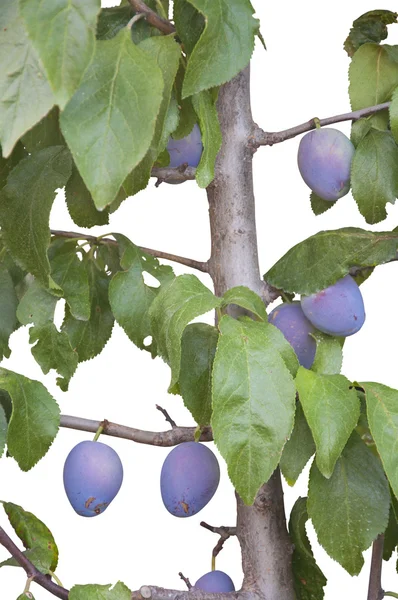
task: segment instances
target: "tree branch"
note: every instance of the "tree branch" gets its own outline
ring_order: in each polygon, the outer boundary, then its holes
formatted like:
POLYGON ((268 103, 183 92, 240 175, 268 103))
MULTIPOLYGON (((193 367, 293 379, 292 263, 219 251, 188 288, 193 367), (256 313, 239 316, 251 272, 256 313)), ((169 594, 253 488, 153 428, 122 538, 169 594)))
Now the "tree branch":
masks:
MULTIPOLYGON (((154 432, 142 430, 110 422, 106 420, 102 421, 98 421, 65 415, 61 415, 60 425, 61 427, 94 433, 98 430, 99 426, 103 423, 104 427, 102 434, 125 439, 138 443, 156 446, 169 447, 177 445, 184 442, 193 441, 196 429, 195 427, 176 427, 164 432, 154 432)), ((211 428, 206 426, 202 431, 199 441, 208 442, 213 440, 211 428)))
POLYGON ((145 17, 149 24, 156 28, 160 31, 165 34, 171 34, 176 32, 175 27, 167 20, 162 18, 155 12, 148 7, 143 1, 139 0, 129 0, 129 2, 132 7, 137 13, 141 13, 145 15, 145 17))
POLYGON ((68 600, 69 591, 53 582, 44 574, 40 572, 14 543, 4 530, 4 529, 0 527, 0 543, 16 560, 21 567, 25 570, 27 577, 51 593, 56 597, 62 600, 68 600))
POLYGON ((175 168, 169 167, 157 168, 153 168, 151 172, 151 176, 158 178, 158 183, 163 182, 180 183, 189 180, 195 180, 196 174, 196 168, 190 167, 186 163, 181 166, 175 168))
MULTIPOLYGON (((200 271, 206 273, 208 272, 208 267, 207 262, 199 261, 192 259, 183 257, 169 253, 139 246, 142 251, 155 257, 160 258, 181 264, 200 271)), ((67 231, 55 230, 51 230, 51 235, 58 237, 90 241, 99 244, 109 244, 117 246, 118 244, 116 241, 110 238, 98 238, 92 235, 82 233, 67 231)))
POLYGON ((133 592, 132 596, 132 600, 255 600, 259 599, 259 595, 253 591, 249 592, 243 591, 223 593, 211 593, 200 590, 193 587, 189 590, 185 591, 166 589, 155 586, 143 586, 137 591, 133 592))
POLYGON ((212 526, 203 521, 199 524, 206 529, 214 533, 219 534, 220 538, 217 543, 212 552, 212 565, 213 571, 215 568, 215 560, 218 555, 221 551, 223 547, 225 542, 232 536, 237 536, 237 531, 236 527, 227 527, 223 526, 217 527, 212 526))
POLYGON ((384 596, 384 592, 381 585, 381 579, 383 555, 384 541, 384 534, 380 534, 373 543, 372 550, 372 554, 368 593, 367 600, 382 600, 384 596))
POLYGON ((256 149, 260 146, 267 145, 271 146, 275 144, 280 143, 304 133, 315 129, 318 123, 322 126, 330 125, 336 123, 346 121, 355 121, 361 118, 373 115, 378 112, 389 108, 391 101, 362 109, 349 113, 342 114, 318 120, 314 118, 306 122, 291 128, 278 132, 266 132, 256 126, 251 142, 256 149))

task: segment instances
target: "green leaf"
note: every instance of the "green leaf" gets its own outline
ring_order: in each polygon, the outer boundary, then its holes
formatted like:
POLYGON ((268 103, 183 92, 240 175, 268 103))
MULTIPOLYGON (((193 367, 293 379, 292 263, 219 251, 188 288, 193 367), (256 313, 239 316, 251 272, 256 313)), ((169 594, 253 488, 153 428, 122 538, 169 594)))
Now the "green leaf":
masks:
POLYGON ((388 10, 374 10, 365 13, 355 20, 348 36, 344 43, 344 48, 349 56, 352 57, 358 48, 364 44, 373 42, 378 43, 387 38, 388 32, 387 25, 397 22, 398 14, 388 10))
POLYGON ((2 404, 0 402, 0 459, 3 454, 5 447, 7 437, 7 433, 8 425, 6 414, 2 404))
POLYGON ((99 210, 103 209, 113 201, 126 177, 145 155, 150 145, 162 99, 163 89, 163 76, 153 57, 132 42, 130 30, 125 28, 110 40, 97 42, 97 49, 92 63, 85 73, 82 83, 68 104, 61 116, 61 130, 71 150, 78 169, 99 210))
POLYGON ((157 279, 160 284, 165 284, 175 278, 171 267, 159 264, 158 260, 152 256, 145 253, 124 236, 120 234, 113 234, 119 244, 120 262, 122 270, 116 273, 111 280, 109 288, 109 301, 114 315, 118 323, 124 330, 133 343, 141 349, 146 349, 156 356, 156 344, 153 339, 150 344, 145 345, 144 340, 152 334, 149 316, 149 309, 154 299, 159 292, 159 288, 155 288, 146 284, 144 280, 144 273, 148 273, 157 279))
POLYGON ((69 252, 65 252, 55 255, 51 260, 51 275, 54 281, 62 288, 65 299, 70 309, 72 316, 76 319, 86 321, 90 318, 90 294, 88 276, 85 263, 79 260, 76 254, 76 248, 72 247, 69 252))
POLYGON ((311 469, 309 485, 308 512, 314 526, 319 542, 330 556, 340 564, 351 575, 358 575, 363 565, 362 552, 367 549, 378 535, 386 529, 389 512, 390 498, 388 484, 379 460, 354 432, 336 465, 333 475, 330 479, 324 478, 314 463, 311 469))
MULTIPOLYGON (((46 548, 37 546, 32 549, 25 550, 22 554, 29 560, 31 561, 38 570, 45 574, 49 574, 49 570, 51 561, 51 556, 46 548)), ((0 567, 7 566, 20 567, 20 565, 15 558, 11 557, 10 558, 0 563, 0 567)), ((23 595, 24 600, 32 597, 23 595)))
POLYGON ((54 98, 35 50, 25 31, 24 25, 18 9, 18 2, 14 0, 2 0, 0 16, 0 51, 2 58, 0 77, 0 139, 3 151, 3 156, 9 156, 18 139, 28 130, 45 116, 54 104, 54 98))
POLYGON ((4 187, 7 183, 7 179, 11 172, 17 165, 17 164, 28 155, 22 143, 18 142, 10 156, 7 159, 1 156, 0 157, 0 189, 4 187))
POLYGON ((398 497, 398 467, 396 459, 396 446, 398 435, 398 391, 378 383, 368 382, 359 384, 365 389, 368 421, 371 434, 376 444, 377 449, 384 467, 385 472, 395 495, 398 497))
POLYGON ((315 215, 318 216, 322 214, 331 208, 335 205, 337 201, 333 202, 324 200, 315 194, 315 192, 311 192, 310 197, 310 201, 312 210, 315 215))
POLYGON ((250 289, 244 286, 239 286, 232 288, 225 293, 222 300, 222 308, 228 305, 233 304, 241 307, 249 311, 261 321, 268 321, 268 317, 263 300, 254 292, 250 289))
POLYGON ((2 231, 2 236, 13 257, 18 264, 37 277, 45 287, 54 285, 50 277, 50 268, 47 253, 51 238, 49 224, 50 213, 57 189, 64 187, 71 173, 71 157, 67 149, 61 146, 57 146, 43 149, 30 155, 19 163, 8 177, 7 184, 0 193, 0 223, 2 231))
POLYGON ((53 322, 57 298, 51 294, 39 284, 37 280, 33 280, 28 287, 18 306, 16 314, 18 321, 23 325, 27 325, 33 323, 38 326, 45 325, 49 322, 53 322))
POLYGON ((18 302, 14 287, 13 281, 7 269, 2 265, 0 265, 0 304, 1 308, 0 313, 0 361, 5 357, 9 357, 11 353, 8 343, 11 333, 15 330, 17 322, 16 317, 16 311, 18 302))
POLYGON ((338 338, 324 334, 317 331, 312 336, 316 341, 316 355, 311 369, 317 373, 331 375, 340 373, 343 359, 342 346, 344 338, 338 338))
POLYGON ((75 165, 72 166, 72 174, 66 185, 65 191, 65 195, 68 211, 74 223, 80 227, 90 228, 97 225, 105 225, 109 223, 109 210, 98 211, 95 206, 93 199, 78 171, 75 165))
POLYGON ((210 3, 205 0, 188 0, 191 5, 205 17, 205 27, 189 58, 183 88, 183 96, 186 97, 222 84, 230 80, 242 70, 249 63, 254 47, 254 39, 258 29, 258 21, 252 17, 254 10, 249 0, 214 0, 210 3))
POLYGON ((393 94, 392 98, 392 102, 389 109, 389 114, 391 126, 391 130, 396 143, 398 139, 398 94, 397 89, 393 94))
POLYGON ((87 271, 90 291, 90 318, 86 321, 78 320, 73 317, 67 305, 65 312, 65 318, 61 329, 68 335, 72 348, 77 352, 79 359, 79 363, 95 357, 102 351, 110 337, 113 329, 114 319, 109 302, 108 295, 109 279, 103 271, 99 271, 95 264, 90 259, 84 262, 87 271))
POLYGON ((76 370, 78 363, 78 354, 72 349, 70 341, 66 333, 58 331, 53 322, 48 324, 31 328, 29 340, 31 344, 38 342, 31 349, 32 354, 40 366, 45 375, 52 369, 56 370, 61 377, 57 378, 57 384, 63 391, 67 391, 70 380, 76 370))
POLYGON ((157 344, 159 354, 167 361, 171 369, 171 381, 169 389, 170 391, 179 379, 181 355, 181 339, 184 329, 193 319, 214 309, 221 305, 221 299, 217 297, 193 275, 181 275, 173 280, 161 290, 153 301, 149 311, 152 334, 157 344))
POLYGON ((270 332, 274 328, 267 323, 254 322, 249 320, 237 321, 226 315, 221 320, 219 324, 220 335, 213 367, 213 405, 212 426, 215 441, 220 452, 227 462, 229 475, 234 486, 246 504, 252 504, 260 486, 268 480, 279 463, 283 447, 292 430, 295 406, 295 389, 292 377, 281 355, 272 343, 270 332))
POLYGON ((102 40, 110 39, 116 36, 119 32, 122 29, 127 25, 135 13, 130 4, 126 5, 104 8, 99 13, 97 25, 97 39, 102 40))
POLYGON ((373 129, 385 132, 389 129, 389 112, 387 108, 372 115, 365 118, 362 118, 352 123, 351 132, 351 140, 355 147, 356 148, 364 137, 373 129))
POLYGON ((398 544, 398 524, 394 509, 391 503, 390 507, 388 524, 384 534, 383 556, 383 560, 387 561, 391 558, 394 551, 398 544))
POLYGON ((360 413, 360 403, 356 393, 348 379, 341 375, 321 375, 300 367, 296 379, 296 384, 303 410, 315 441, 316 449, 316 464, 323 476, 327 478, 331 477, 337 461, 358 421, 360 413))
POLYGON ((381 46, 373 43, 367 43, 359 48, 355 53, 351 62, 349 70, 349 77, 350 81, 349 92, 352 110, 356 110, 381 103, 391 100, 391 96, 393 92, 398 85, 398 54, 395 46, 391 46, 385 45, 381 46))
POLYGON ((204 149, 203 150, 199 164, 196 171, 196 180, 200 188, 206 188, 214 179, 215 162, 222 143, 222 137, 216 105, 217 98, 213 96, 210 91, 204 91, 192 97, 192 103, 195 111, 198 117, 204 149))
MULTIPOLYGON (((175 139, 181 139, 189 135, 197 121, 197 117, 192 104, 192 97, 182 99, 182 87, 185 74, 185 70, 181 62, 174 84, 174 91, 176 95, 178 108, 179 114, 178 112, 179 119, 177 128, 172 133, 172 137, 175 139)), ((187 6, 191 6, 188 3, 187 6)))
POLYGON ((83 3, 79 0, 19 0, 19 6, 21 15, 28 33, 46 71, 48 80, 52 88, 56 103, 63 109, 79 85, 85 71, 92 59, 95 47, 95 31, 98 13, 101 7, 100 0, 85 0, 83 3))
POLYGON ((12 527, 26 549, 34 550, 39 549, 45 552, 48 563, 48 567, 52 572, 56 569, 58 562, 58 549, 53 536, 51 532, 41 520, 31 513, 26 511, 21 507, 15 504, 8 502, 3 502, 3 506, 12 527))
POLYGON ((295 421, 292 433, 283 450, 280 463, 280 467, 283 475, 290 486, 294 485, 308 461, 315 452, 315 445, 310 428, 309 428, 302 409, 301 402, 296 403, 295 421))
POLYGON ((182 336, 181 349, 181 366, 179 382, 179 390, 186 406, 199 426, 209 426, 212 412, 212 368, 218 340, 218 332, 215 327, 202 323, 193 323, 185 328, 182 336))
POLYGON ((369 224, 377 223, 387 218, 386 205, 389 201, 393 205, 398 194, 398 148, 391 133, 387 131, 383 132, 372 129, 359 143, 353 158, 351 173, 351 179, 352 193, 360 212, 369 224))
POLYGON ((94 584, 84 585, 77 585, 72 588, 69 593, 69 600, 131 600, 132 593, 123 583, 119 582, 114 586, 94 584))
POLYGON ((55 146, 64 146, 66 145, 59 126, 59 111, 57 107, 54 107, 46 116, 23 136, 22 142, 29 153, 40 150, 46 147, 55 146))
POLYGON ((177 33, 183 44, 185 54, 190 55, 193 51, 202 34, 205 27, 205 20, 203 15, 187 0, 174 0, 173 7, 173 15, 177 33))
POLYGON ((289 527, 290 537, 294 548, 292 559, 292 564, 294 579, 294 584, 297 600, 321 600, 325 597, 323 589, 327 582, 326 578, 316 563, 306 531, 305 525, 308 520, 307 503, 307 498, 298 498, 290 514, 289 527))
POLYGON ((13 408, 8 428, 7 441, 8 452, 17 461, 20 468, 24 471, 28 471, 44 456, 50 447, 57 433, 59 427, 60 413, 57 403, 47 390, 40 382, 32 380, 13 372, 0 367, 0 389, 5 390, 11 397, 13 408))
POLYGON ((385 263, 395 257, 398 244, 398 232, 370 232, 357 228, 344 228, 339 230, 322 231, 310 237, 293 247, 264 275, 264 279, 272 285, 287 292, 298 293, 308 295, 332 285, 339 279, 348 274, 351 267, 370 267, 385 263))

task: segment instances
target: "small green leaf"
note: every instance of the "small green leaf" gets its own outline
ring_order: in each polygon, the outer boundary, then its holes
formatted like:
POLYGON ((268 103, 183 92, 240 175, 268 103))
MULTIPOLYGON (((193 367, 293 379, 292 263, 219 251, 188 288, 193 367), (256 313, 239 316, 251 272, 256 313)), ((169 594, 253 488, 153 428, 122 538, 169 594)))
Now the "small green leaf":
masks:
POLYGON ((98 211, 95 206, 93 199, 78 171, 75 165, 72 166, 72 174, 66 185, 65 191, 65 195, 68 211, 74 223, 80 227, 90 228, 97 225, 105 225, 109 223, 109 210, 98 211))
POLYGON ((174 0, 173 7, 173 15, 177 33, 183 44, 185 53, 189 55, 192 53, 205 27, 205 20, 202 14, 187 0, 174 0))
POLYGON ((78 169, 99 210, 103 209, 113 201, 126 177, 145 155, 150 145, 154 133, 157 116, 161 105, 163 90, 163 79, 162 74, 154 58, 132 42, 130 29, 125 28, 112 39, 97 42, 97 49, 92 63, 85 73, 82 83, 61 115, 61 130, 71 150, 78 169))
POLYGON ((33 280, 28 287, 18 306, 16 314, 18 321, 23 325, 27 325, 32 323, 39 326, 53 321, 57 298, 51 294, 39 284, 37 280, 33 280))
POLYGON ((294 547, 292 559, 292 564, 294 579, 294 584, 297 600, 321 600, 325 597, 323 589, 327 582, 326 578, 316 563, 306 531, 305 525, 308 520, 307 503, 307 498, 298 498, 290 514, 289 527, 290 537, 294 547))
POLYGON ((386 206, 388 202, 394 205, 398 192, 398 148, 390 131, 381 132, 372 128, 368 134, 359 143, 353 158, 351 174, 352 193, 360 212, 369 224, 377 223, 387 218, 386 206))
POLYGON ((53 536, 51 532, 41 520, 31 513, 26 511, 21 507, 15 504, 8 502, 3 502, 4 509, 14 530, 26 549, 33 550, 39 549, 46 552, 46 563, 48 560, 48 567, 52 572, 56 569, 58 562, 58 549, 53 536))
POLYGON ((349 56, 352 57, 358 48, 364 44, 373 42, 378 43, 387 38, 388 32, 387 25, 392 24, 397 22, 398 14, 388 10, 374 10, 365 13, 355 20, 348 36, 344 43, 344 48, 349 56))
POLYGON ((217 98, 213 96, 210 91, 204 91, 192 97, 192 103, 195 111, 198 117, 204 149, 198 166, 196 172, 196 180, 200 188, 205 188, 214 180, 215 162, 222 143, 222 137, 216 105, 217 98))
POLYGON ((97 39, 102 40, 110 39, 116 36, 119 32, 122 29, 127 25, 135 13, 131 5, 127 3, 126 5, 104 8, 99 13, 97 25, 97 39))
POLYGON ((283 450, 280 463, 280 467, 283 475, 290 486, 294 485, 308 461, 315 452, 315 445, 312 434, 305 417, 302 409, 301 402, 296 403, 295 421, 293 431, 283 450))
POLYGON ((15 330, 17 322, 16 316, 16 312, 18 301, 15 291, 13 281, 7 269, 2 265, 0 265, 0 304, 1 308, 0 313, 0 361, 5 357, 9 357, 11 353, 8 343, 11 333, 15 330))
POLYGON ((315 192, 311 192, 310 197, 310 201, 312 210, 315 215, 318 216, 322 214, 331 208, 335 205, 337 201, 333 202, 324 200, 315 194, 315 192))
POLYGON ((360 404, 355 389, 352 389, 351 383, 343 375, 321 375, 300 367, 296 379, 296 384, 303 410, 315 441, 316 449, 316 464, 323 476, 327 478, 331 477, 337 461, 358 421, 360 413, 360 404))
MULTIPOLYGON (((29 561, 33 563, 36 568, 44 574, 49 574, 49 572, 51 561, 51 556, 46 548, 37 546, 32 549, 25 550, 23 554, 29 561)), ((20 567, 20 565, 15 558, 11 557, 10 558, 0 563, 0 567, 7 566, 20 567)), ((31 597, 28 595, 23 595, 24 600, 31 597)))
POLYGON ((85 264, 78 259, 75 248, 71 247, 70 251, 57 254, 51 259, 51 275, 54 281, 62 288, 64 297, 70 309, 72 316, 77 319, 87 321, 90 317, 90 294, 88 276, 85 264))
POLYGON ((152 334, 157 344, 159 354, 167 361, 171 369, 171 382, 169 387, 170 391, 179 379, 181 355, 181 339, 184 329, 193 319, 214 309, 221 305, 221 299, 217 297, 193 275, 182 275, 173 280, 161 290, 153 301, 149 311, 152 334))
POLYGON ((2 404, 0 402, 0 457, 2 456, 4 451, 7 437, 7 433, 8 425, 6 414, 2 404))
POLYGON ((368 382, 359 384, 365 389, 368 421, 371 434, 374 440, 385 471, 395 495, 398 497, 398 466, 396 458, 396 445, 398 437, 398 391, 378 383, 368 382))
POLYGON ((254 39, 258 29, 258 21, 253 18, 254 10, 249 0, 214 0, 210 3, 205 0, 188 0, 191 5, 204 16, 205 27, 189 58, 183 88, 183 96, 187 97, 207 89, 218 86, 230 80, 242 70, 249 63, 254 47, 254 39))
POLYGON ((14 0, 2 0, 0 15, 0 51, 2 58, 0 74, 0 139, 4 156, 6 157, 10 155, 16 143, 22 135, 44 117, 54 104, 54 97, 36 52, 26 33, 22 18, 19 14, 18 2, 14 0))
POLYGON ((331 375, 340 373, 342 365, 343 357, 342 347, 344 338, 338 338, 324 334, 317 331, 312 336, 316 341, 316 355, 311 370, 317 373, 331 375))
POLYGON ((205 426, 210 424, 212 409, 212 368, 218 340, 218 332, 215 327, 202 323, 193 323, 185 328, 182 336, 181 349, 181 366, 179 382, 179 389, 185 405, 190 411, 193 417, 199 426, 205 426))
POLYGON ((132 342, 142 349, 146 349, 156 356, 156 344, 154 340, 146 346, 143 340, 152 334, 149 316, 149 309, 159 290, 144 283, 144 273, 148 273, 157 279, 160 284, 165 284, 173 279, 174 275, 171 267, 159 264, 158 260, 152 256, 145 253, 124 236, 120 234, 113 234, 119 245, 120 263, 123 270, 116 273, 111 280, 109 288, 109 299, 113 314, 132 342))
POLYGON ((221 307, 224 307, 230 304, 235 304, 249 311, 259 319, 259 320, 268 322, 268 317, 263 300, 254 292, 250 289, 244 286, 238 286, 233 288, 232 288, 225 293, 222 300, 223 300, 221 307))
POLYGON ((8 428, 7 445, 9 454, 14 457, 22 471, 28 471, 46 454, 56 435, 59 427, 60 413, 57 403, 47 390, 40 382, 32 380, 13 372, 0 367, 0 389, 5 390, 11 397, 13 409, 8 428))
POLYGON ((332 478, 328 479, 323 477, 314 462, 310 473, 308 507, 308 512, 314 526, 319 542, 330 556, 340 564, 351 575, 358 575, 363 565, 362 552, 368 548, 376 537, 386 529, 389 514, 390 498, 388 484, 379 460, 354 432, 336 465, 332 478))
POLYGON ((393 92, 398 85, 398 56, 397 47, 386 45, 381 46, 373 43, 367 43, 359 48, 355 53, 351 62, 349 72, 349 77, 350 81, 349 92, 352 110, 356 110, 375 105, 391 100, 391 96, 393 92))
POLYGON ((32 154, 20 162, 8 177, 7 184, 0 193, 0 222, 4 241, 16 262, 38 278, 44 286, 53 285, 49 277, 50 269, 47 253, 51 238, 49 224, 50 213, 57 189, 64 187, 71 173, 71 157, 67 149, 61 146, 45 148, 32 154))
POLYGON ((264 275, 264 279, 272 285, 287 292, 309 295, 333 284, 339 279, 348 274, 351 267, 370 267, 385 263, 395 257, 398 245, 398 232, 370 232, 357 228, 345 228, 337 230, 321 231, 293 247, 264 275))
POLYGON ((398 144, 398 93, 396 89, 393 94, 391 104, 389 110, 389 114, 391 126, 391 130, 395 140, 398 144))
POLYGON ((235 488, 246 504, 252 504, 260 486, 269 479, 279 462, 283 448, 292 430, 295 406, 295 389, 292 377, 282 357, 273 344, 269 334, 273 327, 267 323, 260 323, 249 320, 237 321, 226 315, 221 320, 219 324, 220 335, 213 367, 213 403, 212 426, 215 441, 220 452, 227 462, 229 475, 235 488))
POLYGON ((76 370, 78 363, 78 355, 72 348, 69 338, 65 332, 59 332, 53 323, 49 323, 41 326, 36 326, 30 329, 30 336, 29 340, 31 344, 38 342, 31 349, 32 354, 40 366, 45 375, 52 369, 56 370, 61 377, 57 379, 57 383, 63 391, 67 391, 70 380, 76 370))
POLYGON ((93 584, 87 585, 77 585, 72 588, 69 593, 69 600, 131 600, 132 592, 123 583, 119 582, 113 587, 106 585, 93 584))

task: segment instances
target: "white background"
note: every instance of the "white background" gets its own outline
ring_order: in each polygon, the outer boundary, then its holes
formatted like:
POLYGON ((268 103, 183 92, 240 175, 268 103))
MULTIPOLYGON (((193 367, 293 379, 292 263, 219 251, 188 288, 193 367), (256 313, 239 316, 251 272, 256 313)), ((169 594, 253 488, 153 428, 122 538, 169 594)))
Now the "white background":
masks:
MULTIPOLYGON (((124 483, 117 497, 107 511, 97 518, 85 519, 75 514, 65 496, 62 480, 63 464, 70 449, 81 440, 91 439, 91 435, 62 429, 48 454, 30 473, 23 474, 12 459, 2 459, 0 465, 0 499, 18 503, 38 516, 51 528, 60 549, 59 576, 66 588, 79 583, 114 583, 121 579, 133 590, 146 583, 175 588, 184 587, 178 576, 179 570, 194 581, 210 569, 211 551, 218 538, 198 525, 201 520, 217 525, 233 525, 235 517, 234 493, 221 458, 222 480, 216 495, 200 514, 188 519, 177 519, 164 510, 159 491, 160 468, 169 450, 138 445, 124 440, 102 438, 120 454, 125 470, 124 483)), ((349 111, 347 74, 349 60, 342 46, 353 20, 365 12, 380 7, 372 0, 353 0, 345 4, 287 0, 268 2, 253 0, 268 48, 267 52, 257 43, 252 63, 252 98, 254 119, 267 131, 283 129, 317 116, 324 117, 349 111)), ((68 393, 63 393, 56 387, 54 374, 44 377, 30 354, 27 328, 22 329, 11 337, 12 358, 3 361, 3 366, 44 382, 59 402, 63 413, 100 420, 104 418, 143 429, 162 430, 168 426, 155 408, 156 403, 166 407, 179 425, 194 424, 180 398, 168 395, 169 370, 160 359, 152 361, 148 354, 137 350, 119 327, 115 326, 112 338, 100 356, 79 366, 68 393)), ((329 212, 319 217, 313 216, 309 202, 309 193, 297 170, 296 156, 299 139, 257 151, 254 164, 260 263, 262 274, 293 245, 320 230, 353 225, 374 230, 390 229, 397 226, 398 207, 388 207, 389 219, 377 226, 368 226, 358 212, 351 195, 345 197, 329 212)), ((206 195, 191 182, 176 186, 163 184, 157 190, 152 179, 148 189, 125 202, 111 218, 110 226, 93 232, 122 232, 137 244, 203 260, 208 259, 210 244, 206 195)), ((398 317, 395 306, 398 289, 395 264, 380 267, 362 287, 368 317, 361 331, 346 342, 343 372, 349 379, 378 381, 398 388, 398 376, 393 342, 397 339, 398 317)), ((326 600, 364 599, 366 595, 370 552, 366 553, 366 565, 359 577, 352 578, 317 545, 315 535, 310 525, 309 532, 317 559, 328 579, 326 600)), ((231 538, 217 560, 217 567, 229 573, 238 589, 242 580, 238 542, 231 538)), ((24 575, 21 569, 5 568, 0 571, 0 596, 2 600, 14 600, 24 589, 24 575)), ((51 216, 51 226, 60 229, 76 229, 69 217, 60 194, 51 216)), ((297 497, 306 495, 308 468, 293 489, 284 486, 287 514, 297 497)), ((398 591, 398 582, 393 559, 384 568, 383 583, 385 589, 398 591)), ((33 585, 36 600, 47 600, 53 596, 33 585)), ((398 28, 391 26, 390 43, 398 43, 398 28)), ((382 8, 396 10, 396 2, 385 0, 382 8)), ((5 514, 0 522, 12 534, 5 514)), ((349 134, 349 124, 340 124, 339 128, 349 134)), ((211 285, 208 276, 198 275, 206 284, 211 285)), ((175 271, 179 274, 187 271, 176 264, 175 271)), ((6 558, 7 552, 0 550, 0 559, 6 558)))

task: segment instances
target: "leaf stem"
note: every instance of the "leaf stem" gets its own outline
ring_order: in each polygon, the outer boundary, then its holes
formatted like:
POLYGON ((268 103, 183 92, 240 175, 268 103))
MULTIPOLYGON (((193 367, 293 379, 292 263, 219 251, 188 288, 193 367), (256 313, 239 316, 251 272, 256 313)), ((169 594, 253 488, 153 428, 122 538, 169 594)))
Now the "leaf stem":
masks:
POLYGON ((31 583, 32 583, 33 579, 33 577, 28 577, 26 583, 23 593, 23 594, 27 594, 29 592, 31 583))
POLYGON ((64 587, 60 580, 55 573, 49 570, 48 571, 49 575, 52 577, 59 587, 64 587))

